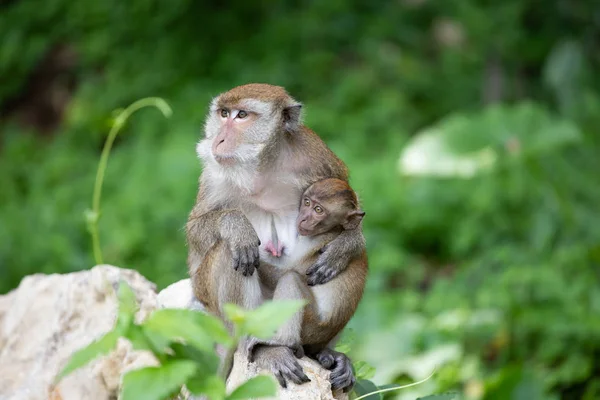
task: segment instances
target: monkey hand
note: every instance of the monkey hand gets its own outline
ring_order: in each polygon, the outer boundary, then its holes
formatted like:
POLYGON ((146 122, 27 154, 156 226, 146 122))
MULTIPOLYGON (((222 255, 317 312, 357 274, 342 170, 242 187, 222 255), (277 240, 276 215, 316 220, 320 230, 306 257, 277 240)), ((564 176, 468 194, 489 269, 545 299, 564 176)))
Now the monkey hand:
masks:
POLYGON ((256 363, 259 368, 269 370, 277 379, 283 388, 287 388, 288 380, 298 385, 311 381, 306 375, 297 360, 293 350, 285 346, 257 346, 254 350, 250 360, 256 363))
POLYGON ((321 253, 316 262, 306 272, 308 285, 312 286, 324 284, 332 280, 344 270, 350 262, 350 258, 338 253, 334 249, 329 246, 325 246, 320 252, 321 253))
POLYGON ((344 353, 339 352, 326 348, 315 356, 316 360, 325 368, 331 371, 330 378, 332 390, 343 389, 344 392, 349 392, 355 384, 355 379, 350 360, 344 353))
POLYGON ((259 247, 261 243, 254 229, 246 217, 240 211, 232 211, 222 217, 220 223, 220 229, 221 237, 227 242, 232 255, 232 264, 235 270, 239 270, 245 276, 251 276, 259 265, 259 247))

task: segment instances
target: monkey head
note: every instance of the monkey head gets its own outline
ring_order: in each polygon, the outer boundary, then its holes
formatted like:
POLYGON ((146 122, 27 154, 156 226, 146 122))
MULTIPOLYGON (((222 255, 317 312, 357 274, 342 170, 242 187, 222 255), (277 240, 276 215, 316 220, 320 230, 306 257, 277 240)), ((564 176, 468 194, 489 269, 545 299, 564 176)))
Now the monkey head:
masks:
POLYGON ((281 87, 264 84, 249 84, 234 88, 214 98, 211 104, 205 125, 205 138, 198 145, 197 150, 200 157, 207 164, 211 164, 225 169, 239 167, 245 168, 254 167, 268 158, 265 154, 274 153, 278 143, 287 134, 293 134, 301 125, 301 104, 296 101, 281 87))
POLYGON ((345 181, 331 178, 319 181, 311 185, 302 195, 299 213, 297 219, 297 228, 300 235, 305 236, 315 236, 336 229, 350 230, 357 228, 366 213, 359 208, 357 197, 355 193, 345 181))

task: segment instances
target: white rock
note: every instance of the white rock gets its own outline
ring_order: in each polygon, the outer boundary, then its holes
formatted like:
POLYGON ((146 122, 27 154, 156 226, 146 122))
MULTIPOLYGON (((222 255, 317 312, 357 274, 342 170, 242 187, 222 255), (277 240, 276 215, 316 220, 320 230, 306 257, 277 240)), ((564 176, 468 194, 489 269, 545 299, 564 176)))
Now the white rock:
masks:
POLYGON ((90 270, 62 275, 47 275, 37 274, 24 278, 17 289, 0 298, 0 399, 21 400, 55 399, 100 400, 116 398, 118 392, 120 377, 126 370, 156 363, 151 354, 132 350, 128 342, 121 340, 116 351, 77 370, 53 387, 54 378, 66 364, 73 352, 87 345, 113 328, 116 317, 117 301, 114 289, 122 278, 132 287, 141 308, 135 318, 141 320, 157 307, 155 285, 148 281, 135 271, 108 266, 97 266, 90 270))
MULTIPOLYGON (((89 344, 113 328, 116 319, 117 301, 115 291, 120 280, 124 280, 132 287, 140 307, 135 319, 140 322, 157 308, 187 308, 203 310, 202 304, 194 298, 189 279, 174 283, 157 295, 155 291, 155 285, 135 271, 104 265, 85 271, 61 275, 49 275, 37 274, 24 278, 17 289, 0 297, 0 400, 106 400, 117 399, 123 374, 130 370, 158 364, 150 352, 134 351, 126 340, 119 340, 117 349, 107 356, 102 357, 79 369, 55 384, 55 378, 75 351, 89 344)), ((306 358, 299 361, 312 382, 298 386, 291 384, 288 389, 279 391, 277 398, 290 400, 347 399, 344 393, 335 398, 331 392, 328 377, 329 373, 312 360, 306 358)), ((258 371, 255 365, 248 363, 245 356, 237 353, 227 389, 231 390, 249 378, 265 371, 258 371)))

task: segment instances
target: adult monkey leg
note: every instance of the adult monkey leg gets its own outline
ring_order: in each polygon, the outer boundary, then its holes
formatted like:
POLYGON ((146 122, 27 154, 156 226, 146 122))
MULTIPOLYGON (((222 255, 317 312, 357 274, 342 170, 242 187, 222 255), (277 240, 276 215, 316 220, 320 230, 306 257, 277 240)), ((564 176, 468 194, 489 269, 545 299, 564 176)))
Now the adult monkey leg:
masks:
POLYGON ((346 392, 350 390, 354 384, 355 380, 350 359, 344 354, 332 349, 338 336, 354 314, 363 294, 367 271, 367 264, 366 251, 360 257, 350 262, 348 266, 339 276, 325 284, 310 287, 315 303, 316 314, 307 313, 304 318, 301 339, 306 355, 317 360, 325 368, 331 370, 330 379, 333 390, 342 389, 346 392))
POLYGON ((250 359, 256 362, 260 367, 271 370, 282 386, 286 387, 289 380, 298 384, 307 380, 298 363, 291 355, 302 356, 305 350, 308 356, 315 359, 325 368, 331 370, 330 379, 333 390, 342 389, 346 392, 350 390, 355 382, 350 360, 347 356, 330 348, 341 331, 353 315, 362 296, 366 274, 366 261, 362 258, 351 262, 347 269, 335 279, 327 284, 309 288, 306 283, 306 278, 295 271, 288 271, 279 278, 273 294, 273 301, 288 299, 303 299, 309 302, 303 309, 299 311, 280 328, 271 340, 250 342, 249 351, 250 359))
POLYGON ((301 332, 304 316, 312 312, 311 293, 305 283, 305 279, 297 272, 292 270, 284 273, 277 281, 273 294, 273 301, 286 300, 306 300, 310 303, 297 312, 282 326, 278 330, 273 338, 269 340, 250 339, 247 347, 249 360, 254 362, 260 367, 271 371, 283 388, 287 387, 288 380, 298 384, 310 382, 296 358, 300 358, 304 355, 301 342, 301 332))

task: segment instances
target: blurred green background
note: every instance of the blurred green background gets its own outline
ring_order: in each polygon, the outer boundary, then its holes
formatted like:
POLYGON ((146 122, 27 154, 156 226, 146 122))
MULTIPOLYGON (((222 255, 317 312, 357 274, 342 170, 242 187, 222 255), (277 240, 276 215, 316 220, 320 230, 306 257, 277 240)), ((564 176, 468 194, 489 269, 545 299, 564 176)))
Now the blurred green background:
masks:
POLYGON ((161 288, 186 276, 184 223, 194 202, 200 165, 194 152, 210 97, 239 84, 258 81, 282 85, 306 105, 306 121, 347 164, 367 214, 364 225, 371 262, 367 292, 347 335, 355 338, 350 355, 377 367, 376 384, 405 383, 426 377, 437 364, 436 377, 422 385, 386 397, 413 400, 419 395, 456 389, 466 399, 600 399, 600 16, 599 2, 578 0, 435 1, 431 0, 361 1, 218 2, 138 0, 134 1, 6 0, 0 3, 0 294, 15 288, 23 276, 35 273, 64 273, 89 268, 94 264, 83 212, 90 207, 93 183, 100 152, 116 110, 144 96, 162 96, 175 111, 168 121, 152 108, 134 115, 118 138, 107 171, 100 226, 105 262, 138 270, 161 288))

